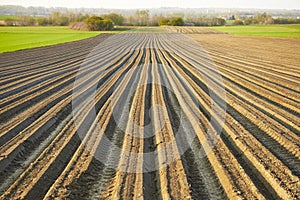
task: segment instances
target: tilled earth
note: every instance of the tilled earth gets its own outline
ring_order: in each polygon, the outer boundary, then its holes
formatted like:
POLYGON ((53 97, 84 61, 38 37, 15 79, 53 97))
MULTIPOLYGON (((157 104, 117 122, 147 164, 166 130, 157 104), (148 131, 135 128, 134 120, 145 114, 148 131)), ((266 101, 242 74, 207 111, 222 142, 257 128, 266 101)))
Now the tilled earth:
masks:
POLYGON ((246 37, 223 34, 207 28, 182 27, 154 33, 140 33, 132 32, 115 35, 104 34, 85 40, 52 46, 0 54, 0 199, 223 199, 300 199, 300 57, 297 51, 300 47, 300 40, 257 37, 246 37))

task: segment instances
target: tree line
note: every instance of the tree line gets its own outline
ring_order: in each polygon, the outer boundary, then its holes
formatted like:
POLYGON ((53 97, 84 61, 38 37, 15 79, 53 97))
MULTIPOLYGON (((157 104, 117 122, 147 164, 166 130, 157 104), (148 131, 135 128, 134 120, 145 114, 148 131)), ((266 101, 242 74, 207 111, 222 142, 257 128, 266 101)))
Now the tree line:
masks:
MULTIPOLYGON (((210 26, 225 25, 225 20, 220 18, 205 18, 203 17, 199 18, 184 20, 184 17, 178 14, 167 16, 155 14, 156 15, 150 15, 149 10, 138 10, 133 14, 128 16, 124 16, 119 14, 113 13, 96 16, 101 18, 100 20, 107 20, 111 21, 113 25, 142 26, 160 26, 164 25, 169 26, 197 25, 204 26, 210 26)), ((66 13, 54 12, 50 15, 46 16, 31 16, 17 15, 13 18, 5 19, 5 24, 9 26, 31 26, 35 25, 40 26, 66 26, 72 23, 77 22, 83 22, 88 23, 88 19, 95 19, 93 15, 84 14, 78 13, 72 13, 70 12, 66 13)))
MULTIPOLYGON (((203 16, 185 17, 181 14, 175 14, 167 16, 160 14, 150 15, 149 10, 137 10, 135 13, 127 16, 120 15, 115 13, 105 14, 99 16, 77 13, 68 12, 66 13, 54 12, 50 15, 46 16, 30 16, 18 15, 13 18, 9 18, 5 19, 5 24, 9 26, 66 26, 74 23, 75 22, 81 22, 89 24, 90 29, 94 29, 91 24, 91 20, 96 20, 95 16, 96 17, 101 17, 97 19, 100 24, 100 20, 103 25, 98 25, 106 28, 117 25, 138 26, 181 26, 185 25, 196 26, 219 26, 230 25, 224 18, 218 17, 209 17, 203 16)), ((237 19, 234 15, 228 19, 230 20, 232 25, 239 25, 262 24, 300 24, 300 19, 296 18, 274 18, 266 13, 262 13, 254 16, 247 17, 243 19, 237 19)))
POLYGON ((259 24, 300 24, 300 19, 298 18, 286 18, 282 17, 274 18, 270 15, 264 12, 264 13, 253 16, 247 17, 247 18, 243 20, 239 19, 235 19, 233 15, 233 25, 249 25, 254 24, 252 25, 259 24))

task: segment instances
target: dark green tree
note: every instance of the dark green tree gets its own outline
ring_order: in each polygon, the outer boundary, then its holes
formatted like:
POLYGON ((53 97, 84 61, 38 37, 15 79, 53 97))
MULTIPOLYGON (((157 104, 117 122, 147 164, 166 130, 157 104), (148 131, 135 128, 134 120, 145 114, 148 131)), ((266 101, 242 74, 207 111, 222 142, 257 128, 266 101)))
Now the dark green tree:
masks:
POLYGON ((106 20, 100 17, 96 16, 93 16, 89 18, 86 21, 86 22, 89 28, 89 30, 94 31, 101 31, 112 30, 113 28, 113 22, 110 20, 106 20))
POLYGON ((244 25, 244 22, 240 20, 235 20, 233 23, 233 25, 237 25, 236 26, 240 25, 244 25))
POLYGON ((114 24, 115 25, 123 25, 124 21, 124 17, 121 15, 114 13, 110 13, 112 14, 103 15, 102 17, 106 20, 111 20, 114 24))
POLYGON ((184 22, 182 18, 181 17, 177 17, 177 18, 172 19, 170 23, 171 25, 176 26, 183 26, 184 24, 184 22))
POLYGON ((168 25, 170 24, 170 20, 167 18, 161 18, 163 19, 159 20, 158 24, 159 26, 168 25))

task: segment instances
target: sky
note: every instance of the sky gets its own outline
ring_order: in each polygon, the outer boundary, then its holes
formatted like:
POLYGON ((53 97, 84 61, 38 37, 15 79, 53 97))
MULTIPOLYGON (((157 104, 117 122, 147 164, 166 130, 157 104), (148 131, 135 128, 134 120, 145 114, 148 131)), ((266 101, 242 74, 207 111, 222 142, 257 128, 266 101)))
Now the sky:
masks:
POLYGON ((28 7, 29 6, 57 7, 79 8, 83 7, 88 8, 116 8, 120 9, 141 8, 148 8, 171 7, 194 8, 251 8, 274 9, 300 9, 300 0, 146 0, 83 0, 0 0, 0 5, 20 5, 28 7))

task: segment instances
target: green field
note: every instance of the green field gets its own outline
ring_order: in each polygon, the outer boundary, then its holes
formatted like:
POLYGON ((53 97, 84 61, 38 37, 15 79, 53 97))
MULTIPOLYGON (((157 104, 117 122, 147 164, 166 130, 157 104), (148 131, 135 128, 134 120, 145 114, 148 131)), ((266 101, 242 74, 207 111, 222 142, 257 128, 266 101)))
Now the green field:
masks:
POLYGON ((217 27, 213 27, 214 29, 232 34, 250 36, 262 36, 275 37, 296 38, 300 38, 300 25, 251 25, 247 26, 231 26, 217 27))
POLYGON ((10 19, 14 19, 17 17, 13 15, 0 15, 0 20, 10 19))
MULTIPOLYGON (((8 52, 18 50, 31 48, 50 45, 67 42, 79 40, 95 36, 99 34, 104 33, 99 31, 94 32, 84 31, 69 30, 68 27, 0 27, 0 52, 8 52)), ((111 33, 110 31, 105 33, 111 33)))

